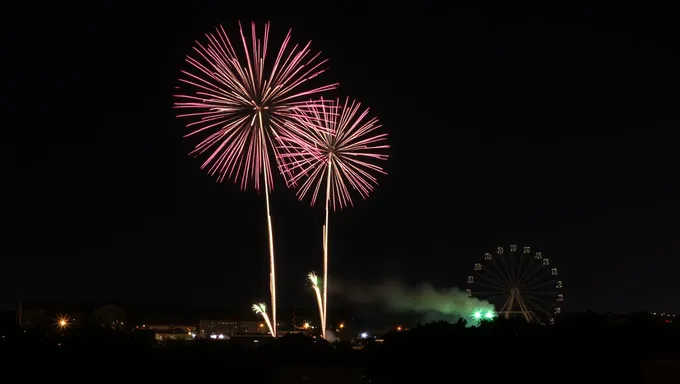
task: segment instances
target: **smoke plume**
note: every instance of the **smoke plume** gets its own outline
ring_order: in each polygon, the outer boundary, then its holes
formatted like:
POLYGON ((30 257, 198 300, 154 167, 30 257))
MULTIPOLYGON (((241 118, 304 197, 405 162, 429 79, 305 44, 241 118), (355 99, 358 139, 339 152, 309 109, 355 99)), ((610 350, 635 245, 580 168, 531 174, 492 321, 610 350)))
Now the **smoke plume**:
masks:
POLYGON ((419 315, 423 321, 445 321, 454 322, 461 318, 465 318, 470 324, 472 315, 476 311, 495 310, 492 303, 472 297, 468 297, 466 293, 455 287, 447 289, 437 289, 428 283, 421 283, 415 286, 408 286, 395 279, 391 279, 379 284, 365 285, 350 284, 339 282, 333 282, 333 292, 340 295, 346 300, 356 303, 380 307, 385 310, 395 313, 414 313, 419 315))

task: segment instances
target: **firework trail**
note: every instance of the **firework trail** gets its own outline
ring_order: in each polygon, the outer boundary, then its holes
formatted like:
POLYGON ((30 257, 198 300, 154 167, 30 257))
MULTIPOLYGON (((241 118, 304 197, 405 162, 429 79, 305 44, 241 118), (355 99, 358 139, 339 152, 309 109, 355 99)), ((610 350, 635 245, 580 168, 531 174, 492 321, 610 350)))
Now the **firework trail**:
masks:
POLYGON ((273 186, 272 168, 270 158, 273 154, 278 164, 280 154, 278 142, 280 136, 296 137, 296 131, 303 131, 296 121, 300 111, 310 105, 299 100, 337 87, 337 83, 313 88, 307 86, 309 80, 323 73, 326 60, 319 60, 319 54, 311 51, 309 42, 303 47, 291 44, 291 31, 286 35, 275 56, 267 57, 268 52, 270 24, 266 22, 263 36, 257 37, 255 23, 251 24, 250 40, 246 38, 242 26, 239 22, 242 50, 237 51, 221 25, 214 34, 206 34, 207 43, 196 42, 192 54, 187 55, 186 61, 189 65, 189 70, 182 70, 179 81, 184 93, 176 94, 175 108, 191 110, 177 116, 188 120, 187 126, 192 131, 185 136, 204 135, 191 154, 197 156, 202 155, 206 157, 201 167, 221 182, 229 178, 240 184, 244 191, 251 183, 258 192, 264 185, 270 259, 270 284, 273 323, 276 327, 276 289, 273 235, 270 211, 269 193, 273 186))
POLYGON ((272 322, 271 322, 266 310, 266 306, 263 302, 259 304, 253 304, 252 309, 255 313, 262 316, 265 322, 266 323, 270 333, 274 338, 275 336, 273 332, 274 330, 272 326, 272 322))
POLYGON ((325 338, 325 333, 326 326, 325 328, 324 307, 324 303, 322 299, 320 290, 318 286, 318 276, 313 272, 308 273, 308 278, 312 285, 313 290, 314 290, 319 308, 319 312, 322 329, 322 334, 325 338))
MULTIPOLYGON (((318 102, 310 102, 299 117, 299 121, 303 123, 305 130, 292 132, 298 136, 291 137, 287 136, 282 138, 282 154, 283 172, 290 175, 289 185, 296 185, 301 182, 297 195, 300 200, 311 194, 311 206, 316 203, 321 187, 325 182, 325 224, 323 228, 323 319, 322 323, 326 325, 327 315, 328 281, 328 257, 329 223, 330 207, 337 210, 353 204, 349 188, 356 190, 362 198, 366 199, 378 183, 374 173, 385 174, 384 169, 368 161, 385 160, 389 157, 383 152, 390 147, 386 144, 387 134, 376 133, 381 127, 377 118, 369 118, 369 108, 361 110, 361 103, 347 99, 341 107, 339 100, 329 102, 322 100, 318 102)), ((322 336, 325 338, 325 327, 322 336)))

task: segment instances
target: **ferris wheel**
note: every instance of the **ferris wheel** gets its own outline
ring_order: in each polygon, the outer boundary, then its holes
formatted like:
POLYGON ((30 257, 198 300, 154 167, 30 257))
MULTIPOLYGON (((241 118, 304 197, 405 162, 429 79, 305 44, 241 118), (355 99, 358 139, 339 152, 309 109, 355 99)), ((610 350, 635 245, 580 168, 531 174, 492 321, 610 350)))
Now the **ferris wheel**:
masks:
POLYGON ((485 253, 482 260, 474 264, 473 271, 467 278, 467 287, 466 292, 469 297, 473 296, 490 302, 496 307, 498 316, 502 316, 506 318, 520 317, 531 323, 546 324, 554 324, 556 317, 562 313, 561 305, 565 298, 562 292, 563 283, 557 269, 549 258, 543 256, 541 252, 531 253, 530 247, 526 246, 519 251, 517 245, 510 245, 509 248, 498 247, 495 253, 485 253))

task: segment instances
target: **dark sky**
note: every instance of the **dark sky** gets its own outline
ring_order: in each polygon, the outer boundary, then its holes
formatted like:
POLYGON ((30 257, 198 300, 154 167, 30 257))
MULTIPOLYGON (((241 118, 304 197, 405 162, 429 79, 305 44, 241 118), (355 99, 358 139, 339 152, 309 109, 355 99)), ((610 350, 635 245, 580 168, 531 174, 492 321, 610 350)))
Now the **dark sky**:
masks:
MULTIPOLYGON (((222 22, 231 33, 237 20, 272 20, 275 39, 291 27, 296 42, 311 41, 332 63, 325 79, 342 83, 338 95, 356 97, 371 106, 389 132, 392 158, 374 196, 332 216, 332 276, 374 282, 396 275, 411 283, 428 281, 439 287, 461 286, 475 262, 498 245, 526 244, 549 255, 562 271, 568 310, 680 310, 680 291, 674 279, 680 269, 677 133, 680 61, 672 10, 581 6, 515 8, 492 6, 465 9, 443 8, 432 2, 396 9, 360 5, 297 7, 254 5, 252 10, 235 10, 224 2, 147 6, 113 0, 81 9, 43 8, 17 11, 4 36, 3 136, 1 146, 3 254, 0 302, 9 307, 20 297, 79 300, 130 300, 153 303, 182 303, 244 306, 267 297, 267 255, 264 199, 233 184, 216 184, 187 153, 195 142, 181 138, 186 130, 171 107, 178 73, 193 42, 222 22)), ((320 268, 322 210, 297 201, 279 180, 272 198, 281 304, 314 306, 305 286, 305 273, 320 268)))

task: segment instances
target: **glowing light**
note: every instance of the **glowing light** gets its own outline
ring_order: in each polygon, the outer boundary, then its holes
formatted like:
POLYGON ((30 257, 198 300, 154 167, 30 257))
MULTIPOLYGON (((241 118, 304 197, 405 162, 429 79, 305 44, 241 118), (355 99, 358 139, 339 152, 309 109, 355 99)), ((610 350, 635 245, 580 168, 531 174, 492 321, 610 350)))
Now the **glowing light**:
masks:
POLYGON ((385 160, 389 157, 383 152, 390 147, 386 143, 387 134, 374 134, 381 126, 377 118, 368 118, 369 109, 361 110, 361 103, 347 99, 341 108, 339 99, 334 102, 321 101, 309 103, 298 119, 304 126, 305 130, 291 130, 282 135, 281 156, 283 173, 290 176, 288 182, 291 187, 305 178, 297 193, 300 200, 304 199, 306 195, 311 195, 311 205, 314 206, 324 181, 326 186, 325 211, 325 224, 323 228, 323 313, 324 339, 328 305, 329 219, 331 202, 334 210, 353 204, 349 187, 357 191, 363 199, 367 198, 377 184, 377 179, 372 173, 385 173, 384 169, 368 161, 385 160))
POLYGON ((344 329, 345 325, 344 323, 340 323, 339 325, 339 329, 344 329))
POLYGON ((396 330, 400 332, 401 330, 402 332, 402 327, 401 326, 397 326, 396 330))
POLYGON ((485 320, 492 320, 496 315, 494 311, 490 310, 485 311, 481 310, 476 310, 472 315, 473 319, 476 320, 480 321, 485 320))
POLYGON ((64 330, 68 328, 70 325, 69 319, 68 315, 66 315, 58 314, 57 317, 56 321, 56 325, 60 330, 64 330))
POLYGON ((310 324, 307 322, 303 324, 303 328, 305 329, 309 329, 310 328, 310 324))
POLYGON ((264 35, 258 38, 255 23, 251 24, 250 47, 240 22, 240 39, 244 49, 238 54, 223 27, 217 28, 215 34, 206 34, 207 44, 196 42, 193 55, 187 55, 186 61, 191 68, 181 71, 180 87, 187 88, 175 95, 175 108, 191 110, 177 116, 188 120, 187 127, 192 130, 185 137, 205 135, 190 154, 207 157, 200 167, 221 181, 229 178, 240 184, 243 190, 251 183, 257 191, 264 184, 270 259, 270 284, 273 328, 272 336, 276 337, 276 281, 272 223, 270 211, 269 192, 273 187, 272 167, 270 159, 270 150, 275 156, 276 162, 280 164, 279 147, 273 143, 282 135, 294 137, 295 131, 302 131, 297 115, 309 104, 301 102, 303 98, 336 88, 337 84, 326 85, 314 88, 307 88, 307 81, 323 73, 326 60, 318 60, 320 54, 312 54, 310 41, 304 46, 291 44, 291 30, 281 44, 276 55, 267 59, 270 24, 265 24, 264 35))
POLYGON ((360 336, 363 340, 364 339, 368 338, 368 333, 364 332, 360 334, 360 336))

